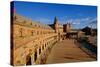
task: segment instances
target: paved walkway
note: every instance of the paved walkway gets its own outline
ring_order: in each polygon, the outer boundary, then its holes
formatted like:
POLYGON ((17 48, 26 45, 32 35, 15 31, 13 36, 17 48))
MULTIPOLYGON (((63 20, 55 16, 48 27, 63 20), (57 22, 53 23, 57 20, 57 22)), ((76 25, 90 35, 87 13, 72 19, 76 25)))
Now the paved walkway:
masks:
POLYGON ((48 64, 55 63, 60 63, 73 62, 87 61, 92 61, 96 59, 92 58, 84 52, 74 44, 74 40, 73 39, 67 40, 68 39, 64 40, 55 44, 52 49, 50 54, 47 59, 46 63, 48 64))

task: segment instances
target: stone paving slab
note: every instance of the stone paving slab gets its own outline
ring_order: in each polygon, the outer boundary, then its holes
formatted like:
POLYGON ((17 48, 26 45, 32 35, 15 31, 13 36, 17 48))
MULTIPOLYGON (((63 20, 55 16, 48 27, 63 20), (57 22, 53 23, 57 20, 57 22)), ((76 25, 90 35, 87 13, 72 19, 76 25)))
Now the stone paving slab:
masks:
POLYGON ((93 61, 97 60, 93 58, 88 55, 79 48, 78 48, 74 42, 74 40, 72 39, 67 39, 65 40, 64 40, 55 44, 52 49, 50 54, 47 59, 46 63, 48 64, 59 63, 73 62, 89 61, 93 61))

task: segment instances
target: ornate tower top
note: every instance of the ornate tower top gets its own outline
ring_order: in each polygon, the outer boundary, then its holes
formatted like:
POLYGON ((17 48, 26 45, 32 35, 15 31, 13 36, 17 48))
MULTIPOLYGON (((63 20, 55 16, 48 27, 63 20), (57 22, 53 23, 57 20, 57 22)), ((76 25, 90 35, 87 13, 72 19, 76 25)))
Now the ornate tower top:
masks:
POLYGON ((56 16, 55 15, 54 22, 54 29, 57 34, 58 31, 58 21, 56 16))
POLYGON ((54 24, 58 24, 58 21, 56 15, 54 19, 54 24))

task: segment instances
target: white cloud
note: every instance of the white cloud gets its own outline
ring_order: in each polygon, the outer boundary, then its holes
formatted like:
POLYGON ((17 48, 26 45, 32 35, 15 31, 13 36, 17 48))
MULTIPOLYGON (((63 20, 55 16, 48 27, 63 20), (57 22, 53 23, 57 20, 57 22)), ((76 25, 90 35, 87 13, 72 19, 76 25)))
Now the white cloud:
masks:
POLYGON ((90 20, 88 24, 97 24, 97 18, 94 18, 90 20))
POLYGON ((42 23, 49 24, 47 23, 51 23, 51 20, 47 18, 36 18, 35 21, 42 23))
POLYGON ((97 17, 95 18, 94 18, 89 22, 97 21, 97 17))
POLYGON ((76 24, 80 24, 80 19, 70 19, 65 22, 67 23, 76 24))
POLYGON ((84 18, 80 19, 82 21, 88 21, 92 18, 89 17, 84 18))
POLYGON ((75 24, 80 24, 80 20, 78 19, 77 19, 73 22, 71 23, 75 24))
POLYGON ((82 18, 72 19, 68 19, 66 23, 79 24, 84 22, 85 23, 89 23, 91 21, 96 20, 91 17, 84 17, 86 18, 82 18))

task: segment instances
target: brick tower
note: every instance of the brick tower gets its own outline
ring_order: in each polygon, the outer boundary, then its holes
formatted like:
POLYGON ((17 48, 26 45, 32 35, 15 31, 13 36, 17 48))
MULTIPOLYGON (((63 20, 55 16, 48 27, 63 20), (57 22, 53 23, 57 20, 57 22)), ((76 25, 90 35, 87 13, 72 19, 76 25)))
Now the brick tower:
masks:
POLYGON ((63 24, 63 32, 66 32, 67 33, 71 31, 71 23, 66 23, 68 24, 63 24))

